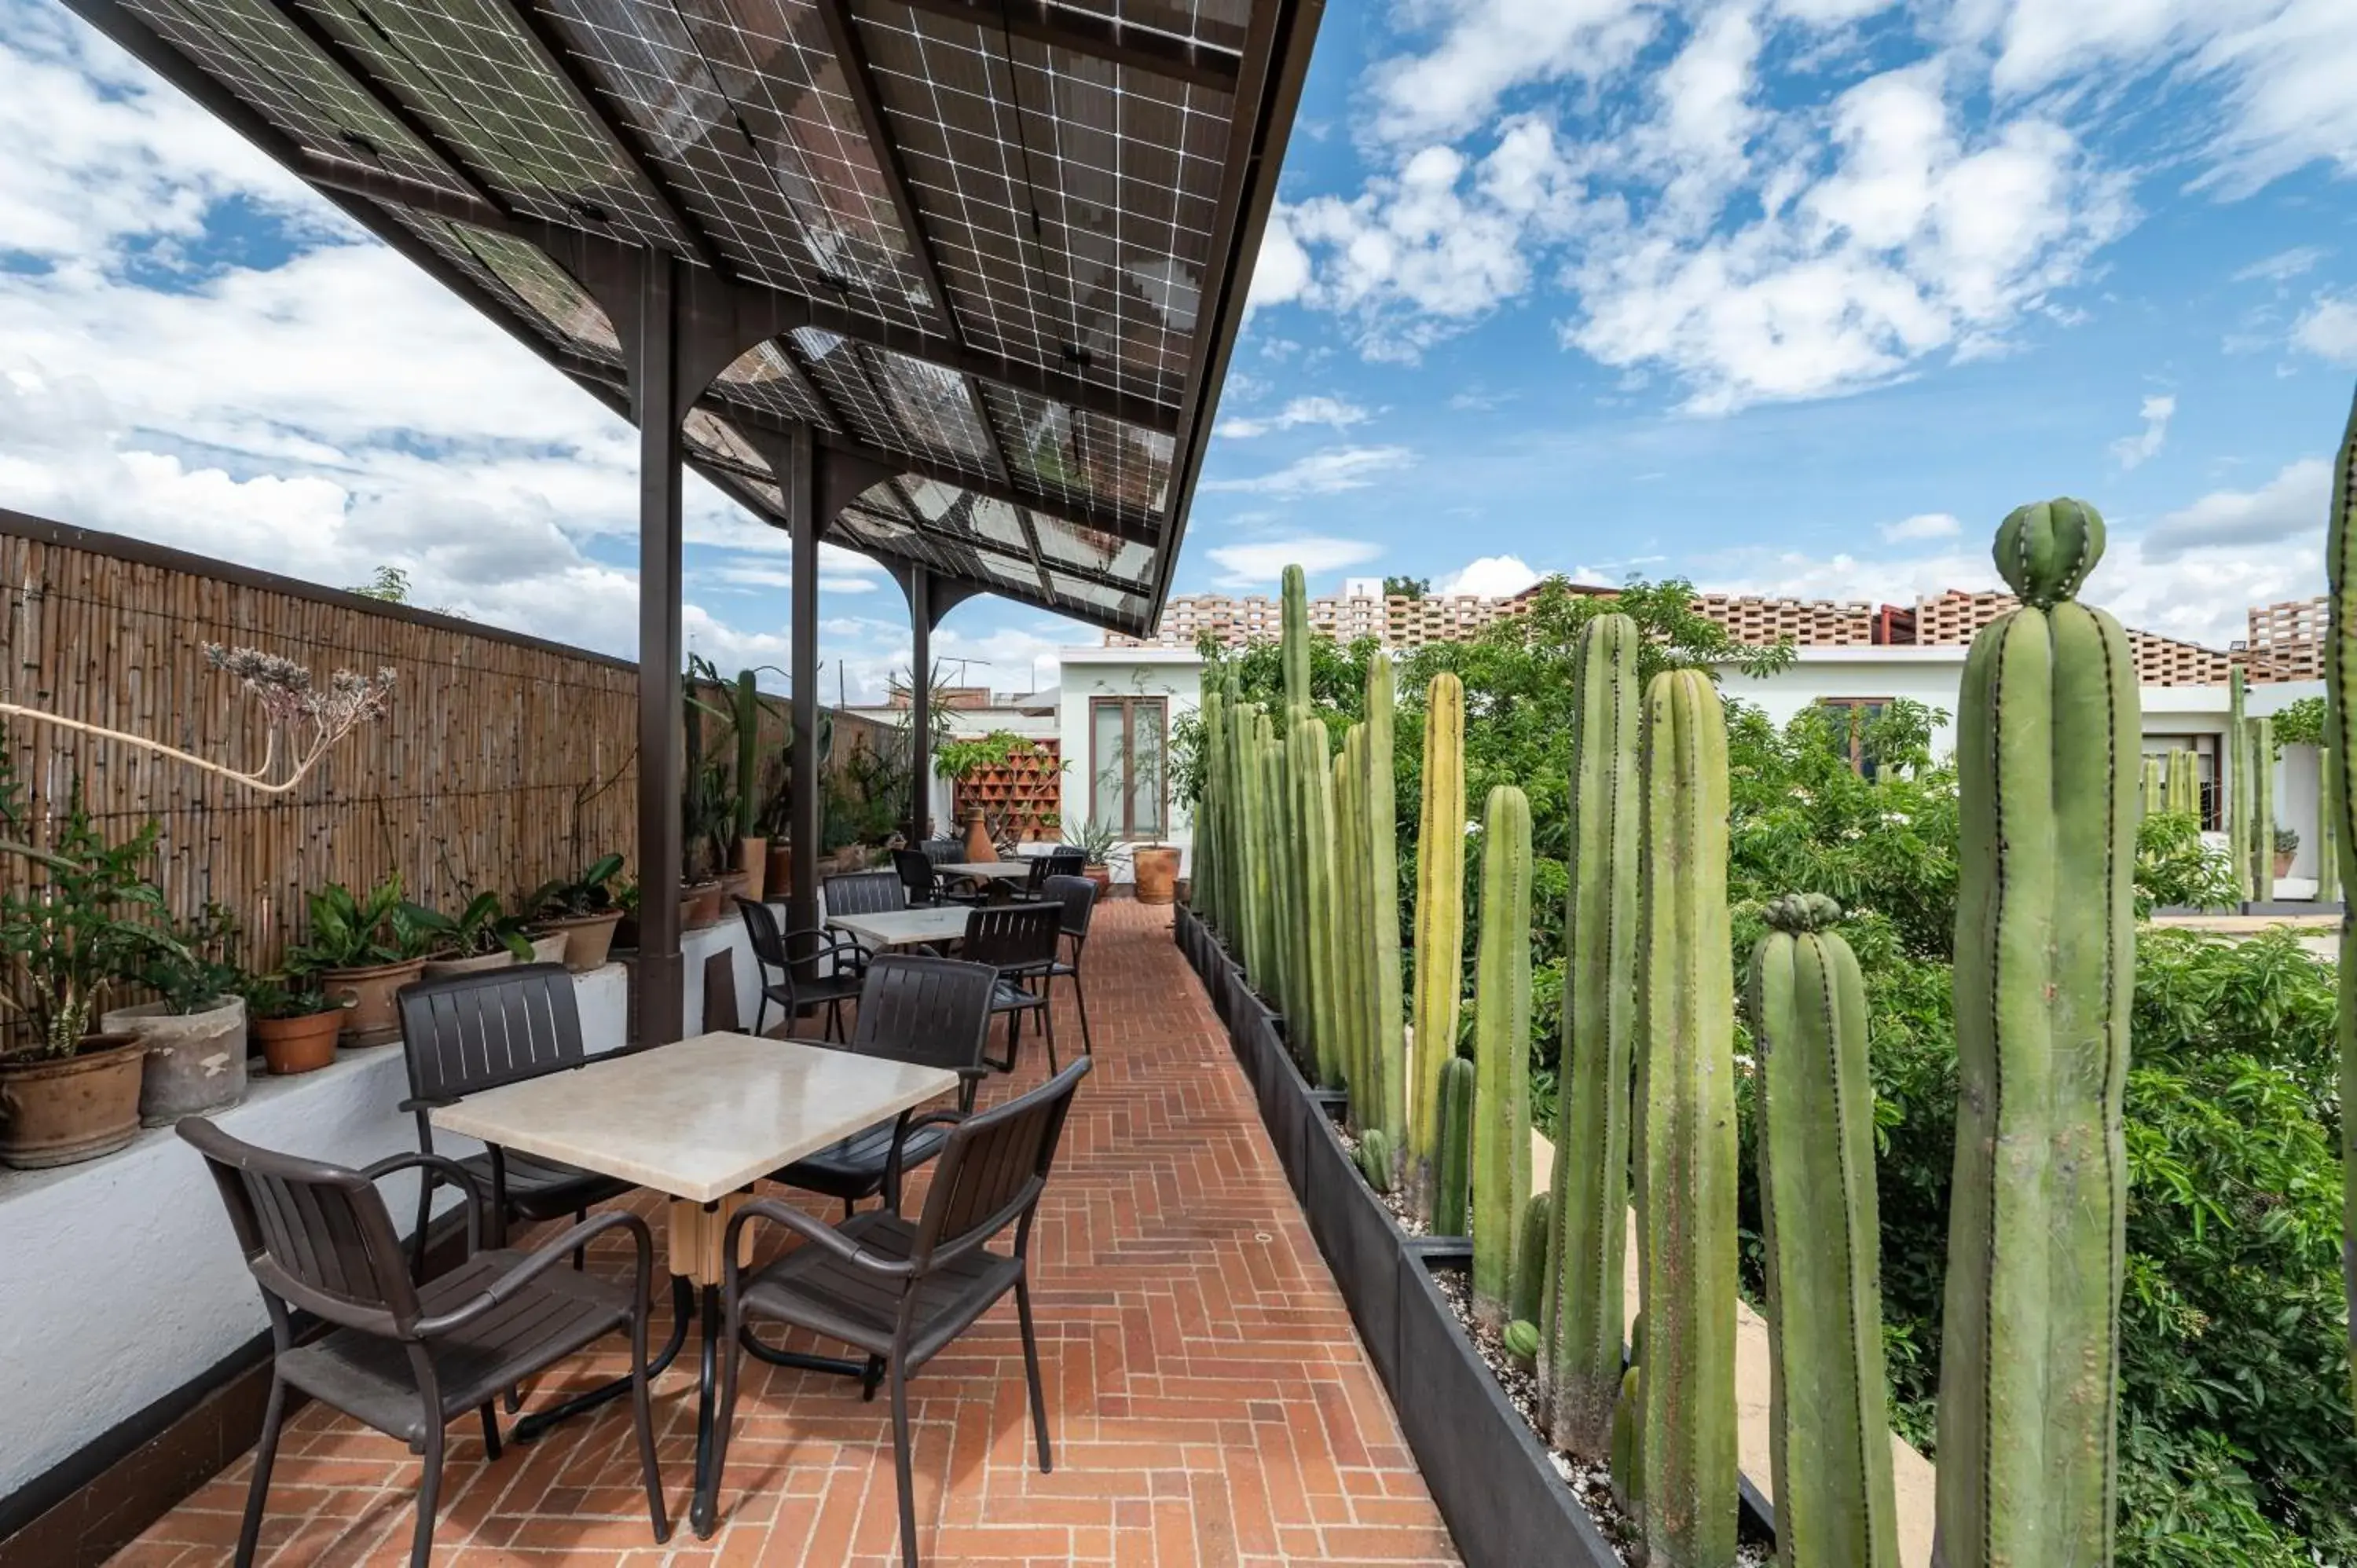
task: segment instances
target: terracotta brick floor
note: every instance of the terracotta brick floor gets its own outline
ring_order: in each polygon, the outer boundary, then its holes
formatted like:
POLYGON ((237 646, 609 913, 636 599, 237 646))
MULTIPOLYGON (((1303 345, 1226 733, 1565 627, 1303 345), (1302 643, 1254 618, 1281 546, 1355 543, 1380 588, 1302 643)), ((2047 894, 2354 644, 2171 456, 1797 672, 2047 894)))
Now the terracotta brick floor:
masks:
MULTIPOLYGON (((1168 911, 1117 901, 1103 909, 1087 957, 1099 1069, 1085 1082, 1035 1235, 1036 1301, 1057 1468, 1044 1477, 1032 1466, 1020 1348, 1011 1299, 928 1366, 912 1385, 918 1511, 926 1562, 937 1564, 1455 1563, 1452 1547, 1274 1156, 1208 1002, 1170 939, 1168 911)), ((839 1379, 768 1368, 749 1360, 714 1539, 699 1543, 685 1526, 696 1407, 693 1348, 658 1383, 655 1405, 674 1538, 654 1547, 638 1489, 626 1402, 608 1406, 488 1463, 472 1422, 454 1424, 435 1561, 450 1568, 498 1563, 802 1565, 897 1563, 897 1527, 888 1410, 839 1379)), ((314 1404, 291 1420, 275 1471, 261 1560, 280 1566, 405 1563, 417 1465, 400 1445, 314 1404)), ((123 1568, 182 1568, 229 1562, 251 1458, 208 1483, 113 1561, 123 1568)), ((620 1357, 589 1355, 526 1392, 527 1410, 564 1386, 588 1386, 620 1370, 620 1357)), ((1060 987, 1059 1045, 1080 1039, 1066 987, 1060 987)), ((1038 1081, 1045 1061, 1027 1036, 1021 1084, 1038 1081)))

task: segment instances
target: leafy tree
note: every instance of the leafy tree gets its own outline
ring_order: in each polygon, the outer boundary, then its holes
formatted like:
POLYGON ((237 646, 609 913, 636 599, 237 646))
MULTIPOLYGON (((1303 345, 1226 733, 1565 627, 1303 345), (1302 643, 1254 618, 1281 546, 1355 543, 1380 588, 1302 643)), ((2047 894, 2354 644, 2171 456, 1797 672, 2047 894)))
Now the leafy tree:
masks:
POLYGON ((409 604, 410 585, 408 574, 403 569, 388 564, 379 564, 368 583, 348 586, 345 591, 361 596, 395 604, 409 604))
POLYGON ((1383 579, 1383 593, 1386 597, 1405 597, 1411 599, 1421 599, 1429 596, 1432 590, 1430 579, 1392 575, 1383 579))

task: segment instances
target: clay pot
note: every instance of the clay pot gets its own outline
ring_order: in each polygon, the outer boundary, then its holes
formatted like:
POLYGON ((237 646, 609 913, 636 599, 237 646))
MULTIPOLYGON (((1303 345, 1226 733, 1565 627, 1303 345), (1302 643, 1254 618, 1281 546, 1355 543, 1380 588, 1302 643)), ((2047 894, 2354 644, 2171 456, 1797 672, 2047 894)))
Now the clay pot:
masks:
POLYGON ((720 890, 719 908, 724 912, 733 910, 735 897, 748 896, 746 890, 750 885, 748 875, 741 870, 723 873, 717 881, 720 890))
POLYGON ((420 977, 426 961, 420 959, 364 968, 324 970, 319 974, 320 987, 330 1001, 342 1008, 342 1044, 353 1047, 377 1047, 396 1042, 403 1036, 396 1000, 399 990, 420 977))
POLYGON ((1100 901, 1107 895, 1111 887, 1112 878, 1109 867, 1102 864, 1084 865, 1082 875, 1095 886, 1100 901))
POLYGON ((430 980, 511 966, 515 961, 512 954, 503 950, 492 953, 466 958, 432 958, 424 961, 423 977, 430 980))
POLYGON ((606 961, 623 912, 616 908, 590 914, 547 919, 539 923, 542 935, 551 937, 561 935, 567 939, 561 959, 574 972, 583 972, 601 967, 606 961))
POLYGON ((1173 902, 1179 852, 1176 847, 1164 845, 1137 846, 1133 852, 1133 859, 1135 896, 1138 902, 1148 905, 1168 905, 1173 902))
POLYGON ((739 839, 739 874, 744 879, 743 897, 758 901, 762 899, 766 889, 769 857, 768 840, 764 837, 744 837, 739 839))
POLYGON ((536 963, 560 963, 565 961, 570 937, 568 932, 559 930, 529 937, 533 955, 530 961, 536 963))
POLYGON ((791 886, 791 868, 792 852, 790 844, 773 842, 769 844, 766 856, 765 890, 772 899, 782 901, 791 886))
POLYGON ((972 865, 995 862, 998 857, 996 849, 988 833, 981 809, 975 808, 968 816, 965 832, 965 860, 972 865))
POLYGON ((297 1017, 253 1020, 252 1030, 273 1076, 291 1076, 318 1069, 332 1064, 342 1023, 342 1010, 331 1010, 297 1017))
POLYGON ((91 1159, 125 1147, 139 1132, 140 1091, 146 1050, 135 1035, 100 1034, 84 1036, 77 1054, 69 1058, 21 1058, 0 1064, 0 1162, 22 1169, 46 1168, 91 1159))
POLYGON ((1182 906, 1191 907, 1191 878, 1187 876, 1178 876, 1175 883, 1175 896, 1177 902, 1182 906))
POLYGON ((726 905, 726 889, 723 881, 713 881, 696 885, 683 891, 681 925, 683 931, 707 929, 719 923, 726 905))
POLYGON ((238 1104, 246 1092, 247 1023, 244 998, 232 995, 217 998, 212 1007, 189 1015, 175 1014, 161 1001, 108 1012, 99 1021, 105 1034, 136 1036, 147 1048, 139 1101, 140 1121, 146 1126, 167 1126, 181 1117, 238 1104))
POLYGON ((2273 861, 2273 874, 2276 878, 2280 879, 2289 876, 2297 851, 2276 853, 2273 861))

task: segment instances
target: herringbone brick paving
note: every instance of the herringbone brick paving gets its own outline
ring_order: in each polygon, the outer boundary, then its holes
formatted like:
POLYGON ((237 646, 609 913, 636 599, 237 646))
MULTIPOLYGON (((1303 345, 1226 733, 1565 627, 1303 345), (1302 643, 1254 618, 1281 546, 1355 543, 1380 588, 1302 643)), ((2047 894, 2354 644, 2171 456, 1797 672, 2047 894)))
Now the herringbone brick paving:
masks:
MULTIPOLYGON (((1206 998, 1170 940, 1168 911, 1121 900, 1103 908, 1086 955, 1098 1069, 1084 1083, 1034 1237, 1036 1301, 1057 1468, 1044 1477, 1032 1466, 1019 1343, 1011 1300, 996 1309, 911 1383, 919 1516, 929 1564, 1454 1563, 1451 1545, 1283 1176, 1206 998)), ((889 1412, 844 1380, 747 1363, 716 1536, 700 1543, 684 1526, 694 1439, 694 1347, 658 1383, 655 1407, 674 1538, 654 1547, 638 1488, 626 1403, 576 1420, 488 1465, 473 1423, 454 1423, 435 1560, 447 1568, 559 1563, 640 1568, 707 1563, 740 1568, 898 1563, 889 1412)), ((405 1563, 417 1466, 401 1445, 314 1404, 291 1420, 275 1471, 261 1561, 276 1568, 405 1563)), ((208 1483, 114 1559, 117 1568, 189 1568, 230 1560, 251 1457, 208 1483)), ((620 1356, 583 1357, 526 1393, 526 1407, 618 1373, 620 1356)), ((1059 985, 1059 1047, 1078 1048, 1078 1019, 1059 985)), ((1044 1075, 1044 1057, 1027 1035, 1017 1088, 1044 1075)), ((620 1249, 596 1260, 619 1269, 620 1249)))

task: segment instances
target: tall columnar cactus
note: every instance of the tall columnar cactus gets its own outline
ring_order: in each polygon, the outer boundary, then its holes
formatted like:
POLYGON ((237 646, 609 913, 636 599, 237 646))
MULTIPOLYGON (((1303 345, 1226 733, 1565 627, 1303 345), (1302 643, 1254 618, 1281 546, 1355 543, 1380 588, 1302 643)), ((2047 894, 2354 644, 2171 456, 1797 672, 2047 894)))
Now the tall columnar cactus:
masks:
POLYGON ((2147 755, 2142 757, 2140 774, 2140 794, 2142 811, 2147 816, 2160 814, 2165 808, 2164 782, 2161 761, 2157 756, 2147 755))
POLYGON ((1290 967, 1293 960, 1291 935, 1294 928, 1292 824, 1285 767, 1285 746, 1278 740, 1273 717, 1264 711, 1255 717, 1255 746, 1260 772, 1261 834, 1265 849, 1255 878, 1265 875, 1265 892, 1263 936, 1266 960, 1263 989, 1287 1015, 1288 1031, 1292 1028, 1289 997, 1290 967))
POLYGON ((1366 905, 1363 816, 1364 741, 1363 724, 1347 727, 1342 746, 1331 763, 1334 816, 1334 848, 1336 964, 1336 1052, 1341 1079, 1347 1090, 1346 1118, 1354 1131, 1374 1125, 1366 1060, 1366 1039, 1372 1015, 1366 1004, 1368 922, 1366 905))
POLYGON ((1727 899, 1729 791, 1722 700, 1706 673, 1686 669, 1655 675, 1647 691, 1641 746, 1642 806, 1637 1049, 1640 1054, 1640 1283, 1647 1333, 1641 1365, 1641 1530, 1652 1568, 1727 1568, 1734 1561, 1738 1511, 1734 1388, 1738 1156, 1734 1091, 1732 940, 1727 899))
POLYGON ((1754 950, 1746 989, 1755 1061, 1758 1155, 1770 1350, 1770 1433, 1779 1560, 1783 1568, 1899 1568, 1878 1271, 1878 1227, 1874 1162, 1874 1094, 1868 1073, 1866 997, 1857 959, 1832 926, 1841 911, 1824 895, 1793 895, 1771 900, 1764 912, 1770 929, 1754 950))
POLYGON ((1221 824, 1224 794, 1222 754, 1225 733, 1225 691, 1221 685, 1206 682, 1200 695, 1199 720, 1201 727, 1200 790, 1192 823, 1195 849, 1192 875, 1192 906, 1216 929, 1232 938, 1230 923, 1222 915, 1222 897, 1229 863, 1222 840, 1221 824))
POLYGON ((1228 762, 1237 792, 1237 823, 1240 849, 1238 885, 1243 907, 1243 950, 1247 970, 1254 983, 1265 992, 1271 983, 1265 931, 1272 919, 1270 848, 1266 840, 1266 783, 1260 736, 1260 711, 1256 704, 1241 704, 1230 717, 1232 753, 1228 762))
POLYGON ((1293 978, 1293 1012, 1303 1029, 1318 1083, 1330 1087, 1340 1082, 1338 952, 1336 924, 1337 900, 1333 860, 1332 783, 1329 733, 1322 720, 1306 713, 1293 720, 1288 769, 1296 797, 1297 846, 1300 964, 1293 978))
POLYGON ((1476 1064, 1451 1050, 1444 1060, 1436 1090, 1437 1118, 1439 1129, 1429 1228, 1435 1235, 1461 1236, 1467 1233, 1471 1185, 1476 1090, 1476 1064))
POLYGON ((2072 597, 2102 555, 2104 525, 2092 506, 2062 499, 2016 510, 1997 531, 1996 564, 2022 604, 1979 631, 1969 652, 1961 696, 1958 756, 1961 826, 1954 980, 1959 1089, 1939 1398, 1936 1560, 1949 1568, 2110 1563, 2115 1502, 2116 1333, 2127 1185, 2122 1117, 2134 980, 2135 748, 2141 731, 2134 660, 2117 621, 2072 597))
POLYGON ((2255 791, 2249 778, 2244 714, 2244 673, 2239 665, 2230 669, 2230 712, 2228 725, 2220 747, 2221 780, 2226 791, 2225 812, 2230 857, 2240 897, 2246 901, 2255 896, 2250 849, 2255 791))
POLYGON ((1462 685, 1456 675, 1443 671, 1428 686, 1425 728, 1415 918, 1414 1023, 1415 1094, 1410 1127, 1411 1193, 1417 1212, 1439 1230, 1435 1208, 1442 1132, 1441 1084, 1446 1067, 1455 1057, 1462 984, 1465 791, 1462 755, 1464 714, 1462 685))
POLYGON ((1390 1149, 1401 1151, 1406 1143, 1407 1108, 1401 968, 1395 771, 1394 672, 1390 657, 1379 650, 1370 660, 1364 700, 1366 789, 1364 799, 1367 892, 1370 912, 1369 1001, 1372 1015, 1372 1069, 1376 1093, 1376 1124, 1387 1133, 1390 1149))
POLYGON ((2200 811, 2199 781, 2194 755, 2182 747, 2171 749, 2169 754, 2166 779, 2168 809, 2171 813, 2198 816, 2200 811))
POLYGON ((1312 701, 1310 683, 1310 639, 1305 577, 1301 566, 1289 564, 1283 569, 1281 583, 1282 605, 1282 663, 1287 723, 1309 712, 1312 701))
POLYGON ((1491 789, 1484 809, 1481 905, 1475 991, 1475 1060, 1478 1077, 1474 1124, 1472 1308, 1477 1325, 1501 1334, 1510 1319, 1520 1237, 1518 1226, 1531 1189, 1528 1090, 1531 923, 1530 918, 1531 827, 1528 802, 1520 788, 1503 784, 1491 789))
POLYGON ((1575 696, 1569 800, 1570 881, 1566 906, 1559 1126, 1551 1184, 1554 1195, 1553 1273, 1543 1306, 1539 1397, 1555 1444, 1592 1460, 1605 1456, 1622 1380, 1630 1118, 1639 883, 1641 692, 1636 671, 1641 632, 1629 616, 1607 613, 1587 622, 1576 647, 1572 677, 1575 696))
POLYGON ((2338 875, 2338 841, 2340 836, 2335 824, 2340 811, 2336 796, 2341 787, 2330 746, 2319 747, 2319 773, 2315 848, 2317 870, 2316 903, 2324 904, 2339 900, 2341 892, 2338 875))
MULTIPOLYGON (((2337 857, 2337 876, 2345 893, 2357 897, 2357 817, 2352 817, 2352 778, 2357 778, 2357 734, 2348 711, 2353 682, 2357 682, 2357 404, 2353 406, 2333 468, 2328 542, 2329 628, 2325 657, 2327 718, 2325 737, 2333 814, 2331 840, 2337 857)), ((2357 1106, 2357 928, 2345 917, 2341 926, 2338 969, 2341 1067, 2340 1097, 2342 1107, 2357 1106)), ((2357 1114, 2341 1116, 2341 1148, 2344 1181, 2344 1278, 2350 1304, 2349 1325, 2352 1369, 2357 1369, 2357 1114)), ((2357 1371, 2352 1371, 2352 1399, 2357 1399, 2357 1371)))
POLYGON ((2250 775, 2254 782, 2251 854, 2253 897, 2261 903, 2272 900, 2274 894, 2275 816, 2273 782, 2275 752, 2272 718, 2262 715, 2249 721, 2250 775))
POLYGON ((1554 1233, 1552 1192, 1536 1192, 1528 1200, 1523 1211, 1510 1318, 1537 1325, 1551 1273, 1550 1265, 1554 1233))

